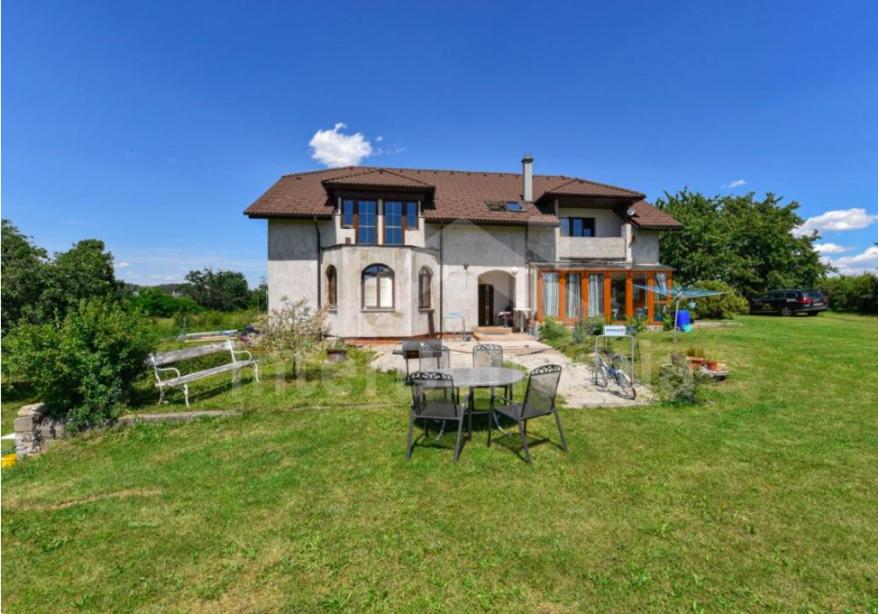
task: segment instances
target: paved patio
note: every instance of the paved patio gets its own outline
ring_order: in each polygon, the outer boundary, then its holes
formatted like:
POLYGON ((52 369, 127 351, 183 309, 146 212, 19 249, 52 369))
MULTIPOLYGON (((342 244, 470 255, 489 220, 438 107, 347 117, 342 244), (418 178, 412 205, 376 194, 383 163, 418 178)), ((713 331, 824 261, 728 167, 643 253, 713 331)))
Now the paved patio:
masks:
MULTIPOLYGON (((590 365, 573 362, 570 358, 547 345, 530 338, 525 340, 519 339, 490 341, 503 346, 505 360, 521 365, 529 370, 544 364, 560 364, 563 368, 562 374, 559 384, 559 394, 563 397, 565 406, 578 408, 599 407, 612 407, 642 405, 654 401, 655 397, 651 389, 644 385, 637 385, 637 400, 633 401, 616 395, 611 391, 606 391, 593 385, 592 373, 590 365)), ((399 344, 377 344, 368 346, 379 354, 373 362, 374 367, 381 370, 398 370, 405 374, 405 364, 402 357, 391 353, 398 348, 399 344)), ((446 340, 445 345, 450 349, 451 367, 467 367, 472 365, 471 351, 477 341, 446 340)), ((416 361, 412 361, 411 366, 414 371, 417 367, 416 361)))

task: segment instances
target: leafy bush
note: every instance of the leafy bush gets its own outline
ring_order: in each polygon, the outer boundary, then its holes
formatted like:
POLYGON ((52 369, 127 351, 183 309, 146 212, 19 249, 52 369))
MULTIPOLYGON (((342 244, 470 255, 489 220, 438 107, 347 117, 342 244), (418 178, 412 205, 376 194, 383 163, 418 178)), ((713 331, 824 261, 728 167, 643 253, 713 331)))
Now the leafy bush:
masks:
POLYGON ((591 337, 602 333, 603 327, 606 323, 605 317, 600 316, 593 316, 588 318, 579 320, 574 327, 572 334, 572 338, 575 343, 580 344, 586 342, 591 337))
POLYGON ((632 335, 636 335, 646 330, 646 317, 642 315, 636 315, 629 318, 626 322, 626 332, 632 335))
POLYGON ((844 312, 856 312, 868 314, 878 314, 878 276, 870 273, 865 273, 860 275, 829 277, 823 280, 820 285, 820 290, 826 295, 831 310, 844 312))
POLYGON ((130 396, 134 382, 145 370, 144 362, 151 349, 149 331, 143 319, 126 311, 117 303, 93 299, 80 301, 59 324, 23 324, 11 332, 4 346, 5 354, 13 374, 32 384, 40 399, 45 402, 50 416, 57 419, 66 418, 75 429, 112 421, 118 417, 122 406, 130 396))
POLYGON ((152 317, 169 317, 178 314, 188 314, 203 311, 203 308, 190 298, 186 297, 174 297, 155 287, 148 287, 140 290, 137 295, 129 299, 129 305, 133 308, 142 312, 146 315, 152 317))
POLYGON ((749 302, 738 292, 725 282, 713 280, 695 282, 694 286, 700 289, 724 292, 724 294, 705 297, 696 299, 695 316, 700 319, 733 319, 735 315, 749 313, 749 302))
POLYGON ((678 354, 671 354, 671 364, 662 365, 659 374, 656 387, 659 397, 664 401, 674 403, 687 404, 696 403, 698 393, 699 379, 692 371, 685 357, 678 354))
POLYGON ((544 320, 541 325, 539 331, 539 337, 540 341, 550 345, 556 345, 569 340, 570 332, 568 328, 562 324, 558 323, 554 318, 549 317, 544 320))

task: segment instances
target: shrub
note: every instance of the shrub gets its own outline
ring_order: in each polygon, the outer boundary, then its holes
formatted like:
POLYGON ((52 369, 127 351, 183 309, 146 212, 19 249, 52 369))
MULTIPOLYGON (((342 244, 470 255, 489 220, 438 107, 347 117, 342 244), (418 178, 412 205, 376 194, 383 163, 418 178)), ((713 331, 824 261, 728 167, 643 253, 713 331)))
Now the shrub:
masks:
POLYGON ((865 273, 860 275, 828 277, 821 282, 819 288, 826 296, 829 302, 829 306, 833 311, 866 313, 867 314, 878 314, 878 276, 870 273, 865 273))
POLYGON ((112 421, 119 416, 122 405, 129 399, 134 382, 145 370, 144 362, 151 349, 149 331, 143 319, 126 311, 117 303, 92 299, 80 301, 66 316, 60 324, 25 324, 12 331, 5 345, 7 359, 11 362, 11 372, 31 383, 39 398, 46 403, 49 415, 54 418, 67 419, 73 428, 83 428, 112 421))
POLYGON ((138 294, 129 299, 129 306, 151 317, 169 317, 178 314, 189 314, 201 311, 204 309, 189 297, 174 297, 157 288, 151 287, 140 290, 138 294))
POLYGON ((646 317, 642 315, 634 315, 626 321, 626 332, 631 335, 636 335, 646 330, 646 317))
POLYGON ((656 388, 659 396, 664 401, 673 403, 688 404, 695 403, 697 399, 699 380, 692 371, 685 357, 678 354, 671 354, 671 364, 662 365, 659 374, 656 388))
POLYGON ((562 324, 558 323, 554 318, 549 317, 544 320, 541 325, 539 331, 539 337, 540 341, 550 345, 556 345, 568 340, 570 336, 570 332, 568 328, 562 324))
POLYGON ((736 315, 749 313, 749 302, 736 290, 726 283, 721 281, 710 280, 697 282, 693 285, 700 289, 719 291, 725 294, 709 296, 696 299, 695 316, 701 319, 731 319, 736 315))
POLYGON ((593 316, 586 319, 580 319, 576 324, 572 332, 572 338, 575 343, 580 344, 586 342, 591 337, 602 333, 606 320, 601 316, 593 316))

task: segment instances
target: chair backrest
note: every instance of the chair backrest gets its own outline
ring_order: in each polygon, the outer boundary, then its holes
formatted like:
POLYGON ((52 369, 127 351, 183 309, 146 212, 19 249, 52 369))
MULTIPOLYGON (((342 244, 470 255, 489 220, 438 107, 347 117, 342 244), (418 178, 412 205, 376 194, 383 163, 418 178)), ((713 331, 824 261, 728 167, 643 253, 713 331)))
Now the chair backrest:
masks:
POLYGON ((441 369, 450 369, 450 352, 447 347, 439 345, 423 345, 419 351, 419 371, 429 371, 441 369))
POLYGON ((464 410, 458 401, 458 395, 451 375, 432 371, 418 371, 409 376, 408 381, 412 390, 413 411, 416 417, 441 419, 460 418, 464 410))
POLYGON ((551 413, 555 405, 555 400, 562 369, 560 365, 549 364, 538 367, 531 371, 528 381, 522 412, 522 418, 527 419, 551 413))
POLYGON ((503 350, 502 346, 495 344, 478 344, 472 349, 473 368, 486 367, 502 367, 503 363, 503 350))

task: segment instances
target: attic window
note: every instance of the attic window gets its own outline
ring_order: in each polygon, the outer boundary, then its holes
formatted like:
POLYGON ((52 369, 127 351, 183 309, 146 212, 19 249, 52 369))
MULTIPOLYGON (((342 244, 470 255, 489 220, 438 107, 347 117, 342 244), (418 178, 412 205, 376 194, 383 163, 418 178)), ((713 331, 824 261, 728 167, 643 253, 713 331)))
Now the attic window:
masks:
POLYGON ((517 201, 486 201, 486 205, 490 211, 503 211, 517 213, 525 211, 522 203, 517 201))

